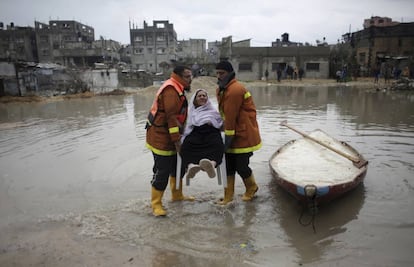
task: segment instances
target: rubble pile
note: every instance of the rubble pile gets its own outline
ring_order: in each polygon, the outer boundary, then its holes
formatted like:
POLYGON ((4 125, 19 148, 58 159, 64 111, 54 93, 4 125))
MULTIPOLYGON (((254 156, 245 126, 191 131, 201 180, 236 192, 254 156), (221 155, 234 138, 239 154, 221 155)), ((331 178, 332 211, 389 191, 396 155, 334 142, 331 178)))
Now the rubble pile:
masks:
POLYGON ((414 79, 412 79, 405 77, 401 77, 393 83, 390 89, 393 90, 414 90, 414 79))

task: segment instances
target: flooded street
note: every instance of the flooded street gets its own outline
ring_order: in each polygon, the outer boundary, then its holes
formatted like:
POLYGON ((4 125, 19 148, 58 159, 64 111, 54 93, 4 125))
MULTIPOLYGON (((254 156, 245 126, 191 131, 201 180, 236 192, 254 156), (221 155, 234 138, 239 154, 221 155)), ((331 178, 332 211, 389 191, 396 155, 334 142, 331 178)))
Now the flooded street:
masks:
POLYGON ((412 266, 414 262, 414 212, 414 92, 378 92, 342 85, 335 87, 280 87, 264 85, 249 88, 256 103, 263 147, 252 156, 251 163, 259 188, 258 196, 253 202, 245 203, 240 198, 245 189, 240 177, 236 177, 235 202, 227 207, 218 207, 212 202, 223 196, 223 187, 205 174, 198 174, 184 189, 184 193, 196 196, 196 202, 171 203, 169 188, 165 191, 163 202, 169 212, 167 218, 153 218, 150 206, 150 182, 152 174, 152 154, 145 147, 145 120, 154 94, 141 94, 118 96, 106 96, 50 102, 0 104, 0 266, 264 266, 412 266), (318 128, 354 147, 369 161, 368 171, 363 184, 342 198, 320 208, 315 220, 315 234, 311 226, 304 227, 298 221, 303 207, 274 183, 268 164, 271 155, 287 141, 301 137, 296 133, 279 125, 282 119, 305 133, 318 128))

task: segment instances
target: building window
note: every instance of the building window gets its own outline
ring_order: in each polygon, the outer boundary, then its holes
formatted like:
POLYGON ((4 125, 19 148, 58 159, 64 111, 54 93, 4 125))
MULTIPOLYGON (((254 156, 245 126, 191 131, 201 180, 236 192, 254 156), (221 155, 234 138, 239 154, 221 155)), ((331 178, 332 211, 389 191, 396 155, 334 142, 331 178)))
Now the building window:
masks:
POLYGON ((148 54, 153 54, 153 49, 151 48, 146 49, 148 50, 148 54))
POLYGON ((239 63, 238 70, 241 71, 252 71, 252 63, 239 63))
POLYGON ((148 36, 146 37, 147 41, 146 45, 153 45, 154 43, 154 38, 151 37, 153 36, 148 36))
POLYGON ((156 23, 156 28, 162 29, 165 28, 165 24, 163 23, 156 23))
POLYGON ((43 43, 48 43, 49 41, 49 40, 48 36, 40 36, 40 42, 43 43))
POLYGON ((320 63, 306 63, 306 70, 309 71, 319 71, 320 63))
POLYGON ((158 35, 157 37, 157 41, 165 41, 165 36, 163 35, 158 35))
POLYGON ((165 48, 157 48, 157 54, 164 54, 165 52, 165 48))
POLYGON ((135 36, 134 39, 135 42, 142 42, 143 40, 142 36, 135 36))
POLYGON ((70 29, 71 28, 69 24, 65 23, 64 23, 60 26, 64 29, 70 29))
POLYGON ((359 60, 358 60, 360 64, 364 64, 366 59, 366 54, 364 51, 363 53, 359 53, 359 60))
POLYGON ((286 63, 272 63, 272 71, 277 71, 278 69, 283 70, 286 68, 286 63))
POLYGON ((139 49, 135 49, 134 52, 136 54, 142 54, 143 52, 143 48, 137 48, 139 49))

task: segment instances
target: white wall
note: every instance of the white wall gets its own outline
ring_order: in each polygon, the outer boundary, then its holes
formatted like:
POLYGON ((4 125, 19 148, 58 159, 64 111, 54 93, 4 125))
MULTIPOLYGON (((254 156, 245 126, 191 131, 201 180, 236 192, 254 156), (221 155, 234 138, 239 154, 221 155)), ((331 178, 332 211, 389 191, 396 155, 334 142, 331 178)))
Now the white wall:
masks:
POLYGON ((118 88, 119 83, 118 76, 118 71, 115 69, 104 69, 100 70, 86 70, 83 75, 82 80, 87 83, 90 88, 92 92, 102 92, 111 91, 118 88))

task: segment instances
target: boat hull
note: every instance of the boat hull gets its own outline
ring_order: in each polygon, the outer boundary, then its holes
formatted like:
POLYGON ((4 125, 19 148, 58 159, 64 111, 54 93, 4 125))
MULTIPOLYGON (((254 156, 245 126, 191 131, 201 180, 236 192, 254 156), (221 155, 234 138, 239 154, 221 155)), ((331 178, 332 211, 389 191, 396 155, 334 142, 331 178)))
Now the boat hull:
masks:
MULTIPOLYGON (((357 166, 349 159, 312 141, 305 137, 288 142, 284 145, 273 154, 269 161, 269 166, 273 176, 277 184, 301 202, 308 203, 311 201, 320 205, 331 201, 336 198, 340 197, 360 184, 363 180, 367 171, 367 164, 361 167, 357 166), (310 187, 314 187, 315 194, 309 194, 310 187)), ((337 140, 320 130, 315 130, 308 135, 332 147, 351 157, 366 161, 356 150, 346 143, 337 140)))

